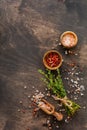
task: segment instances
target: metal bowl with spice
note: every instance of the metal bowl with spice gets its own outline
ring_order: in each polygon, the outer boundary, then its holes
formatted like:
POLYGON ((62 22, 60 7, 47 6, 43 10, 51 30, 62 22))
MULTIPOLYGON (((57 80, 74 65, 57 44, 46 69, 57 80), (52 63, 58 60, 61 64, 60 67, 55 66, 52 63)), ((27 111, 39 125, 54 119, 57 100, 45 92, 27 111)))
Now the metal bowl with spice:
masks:
POLYGON ((60 41, 62 45, 66 48, 72 48, 76 46, 78 41, 78 37, 77 36, 74 32, 70 31, 65 31, 67 32, 62 33, 60 37, 60 41))
POLYGON ((43 57, 43 62, 45 67, 51 70, 55 70, 59 68, 62 64, 62 56, 58 51, 54 50, 50 50, 46 52, 43 57))

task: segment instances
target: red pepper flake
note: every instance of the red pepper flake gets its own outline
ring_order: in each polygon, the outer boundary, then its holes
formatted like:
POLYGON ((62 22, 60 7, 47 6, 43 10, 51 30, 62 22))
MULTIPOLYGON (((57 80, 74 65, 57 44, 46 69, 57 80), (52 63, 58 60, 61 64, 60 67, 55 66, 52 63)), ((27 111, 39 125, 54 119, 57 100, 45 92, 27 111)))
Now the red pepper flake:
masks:
POLYGON ((26 111, 23 109, 20 111, 25 114, 26 111))
POLYGON ((37 106, 35 102, 32 102, 31 105, 31 107, 36 107, 37 106))
POLYGON ((60 64, 60 60, 61 60, 59 55, 57 53, 53 52, 52 52, 46 56, 46 61, 48 66, 51 67, 55 67, 59 65, 60 64))
POLYGON ((72 67, 75 67, 76 65, 76 63, 72 62, 74 63, 68 63, 66 64, 72 67))
POLYGON ((35 108, 32 113, 33 115, 33 117, 35 117, 37 113, 37 109, 35 108))

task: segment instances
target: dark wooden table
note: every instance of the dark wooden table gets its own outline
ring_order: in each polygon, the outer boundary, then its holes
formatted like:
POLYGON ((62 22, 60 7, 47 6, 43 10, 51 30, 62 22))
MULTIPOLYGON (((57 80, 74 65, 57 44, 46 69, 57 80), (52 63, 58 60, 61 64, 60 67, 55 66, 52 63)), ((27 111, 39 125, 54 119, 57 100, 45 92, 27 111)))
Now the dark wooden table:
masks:
MULTIPOLYGON (((39 91, 41 92, 45 92, 45 86, 41 80, 40 81, 41 76, 38 72, 39 67, 43 69, 42 57, 44 53, 48 50, 53 49, 57 49, 63 56, 64 62, 61 68, 61 71, 65 70, 67 66, 67 62, 69 63, 75 61, 78 66, 78 72, 80 72, 78 77, 82 79, 79 83, 79 85, 84 85, 85 89, 83 96, 79 95, 77 102, 81 105, 81 109, 76 114, 69 123, 64 122, 56 122, 56 124, 52 126, 54 130, 60 129, 61 130, 87 130, 87 71, 87 0, 65 0, 65 2, 60 1, 56 0, 0 0, 0 130, 48 130, 48 127, 46 125, 46 120, 50 117, 40 110, 37 118, 32 116, 31 99, 32 95, 39 91), (79 41, 77 46, 73 50, 77 55, 66 55, 65 52, 66 51, 63 47, 58 45, 59 41, 59 37, 61 33, 68 30, 74 31, 78 36, 79 41)), ((68 81, 64 78, 69 76, 66 72, 62 73, 65 88, 69 89, 68 81)), ((73 98, 73 94, 72 95, 73 98)))

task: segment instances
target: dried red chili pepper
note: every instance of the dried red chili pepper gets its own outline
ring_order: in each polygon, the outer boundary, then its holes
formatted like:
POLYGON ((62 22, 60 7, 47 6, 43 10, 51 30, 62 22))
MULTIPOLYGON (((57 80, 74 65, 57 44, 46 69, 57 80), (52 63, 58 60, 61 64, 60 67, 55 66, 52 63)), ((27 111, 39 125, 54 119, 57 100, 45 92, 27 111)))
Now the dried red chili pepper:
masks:
POLYGON ((54 52, 50 53, 48 56, 47 54, 46 60, 47 64, 51 67, 56 67, 60 62, 60 57, 58 56, 59 55, 54 52))

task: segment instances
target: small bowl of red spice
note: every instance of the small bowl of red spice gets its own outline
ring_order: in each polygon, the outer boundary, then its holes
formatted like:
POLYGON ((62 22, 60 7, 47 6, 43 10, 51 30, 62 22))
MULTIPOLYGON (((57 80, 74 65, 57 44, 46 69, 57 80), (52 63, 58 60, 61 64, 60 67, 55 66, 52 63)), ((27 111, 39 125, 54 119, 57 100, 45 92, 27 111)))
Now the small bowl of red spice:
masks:
POLYGON ((50 69, 51 70, 55 70, 59 68, 62 64, 62 56, 58 51, 54 50, 50 50, 46 52, 43 57, 43 62, 46 68, 50 69))
POLYGON ((76 46, 78 41, 78 37, 77 36, 74 32, 70 31, 68 31, 64 32, 62 35, 61 33, 60 40, 61 44, 66 48, 72 48, 76 46))

